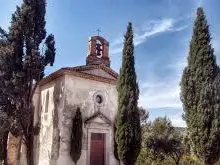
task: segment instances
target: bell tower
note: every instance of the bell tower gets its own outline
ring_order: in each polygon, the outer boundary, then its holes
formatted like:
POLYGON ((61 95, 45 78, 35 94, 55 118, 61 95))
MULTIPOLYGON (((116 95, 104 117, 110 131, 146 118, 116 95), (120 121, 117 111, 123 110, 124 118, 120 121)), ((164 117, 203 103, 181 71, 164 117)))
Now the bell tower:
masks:
POLYGON ((93 36, 89 38, 89 50, 88 55, 86 59, 86 65, 98 65, 103 64, 108 67, 110 67, 109 50, 109 42, 108 42, 103 38, 100 36, 93 36))

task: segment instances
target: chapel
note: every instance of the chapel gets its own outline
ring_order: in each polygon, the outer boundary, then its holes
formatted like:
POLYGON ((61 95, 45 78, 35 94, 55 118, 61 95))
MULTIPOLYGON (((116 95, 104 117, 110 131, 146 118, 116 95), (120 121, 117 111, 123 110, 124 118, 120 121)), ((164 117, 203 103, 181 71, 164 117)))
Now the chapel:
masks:
POLYGON ((79 66, 62 68, 44 78, 40 83, 34 95, 34 105, 35 109, 34 120, 34 125, 39 126, 40 130, 37 136, 35 136, 34 145, 35 165, 75 165, 70 155, 70 151, 71 131, 73 126, 72 121, 77 109, 80 109, 82 115, 83 125, 83 132, 81 156, 76 165, 118 165, 118 161, 115 159, 114 152, 114 125, 117 109, 117 94, 116 85, 118 74, 110 66, 111 63, 109 53, 109 43, 102 36, 93 36, 89 38, 88 45, 88 54, 85 60, 85 65, 79 66))

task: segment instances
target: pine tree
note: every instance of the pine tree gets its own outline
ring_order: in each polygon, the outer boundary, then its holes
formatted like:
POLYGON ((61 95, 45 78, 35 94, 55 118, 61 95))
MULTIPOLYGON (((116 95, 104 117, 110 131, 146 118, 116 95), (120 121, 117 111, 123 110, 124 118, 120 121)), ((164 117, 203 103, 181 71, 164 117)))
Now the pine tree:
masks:
POLYGON ((141 143, 141 132, 140 121, 139 110, 137 104, 138 104, 139 92, 136 75, 135 68, 134 51, 133 36, 132 23, 128 23, 127 31, 124 37, 124 44, 122 62, 122 66, 119 77, 117 86, 118 94, 118 112, 116 121, 117 121, 116 128, 117 126, 116 135, 116 140, 118 145, 117 148, 119 157, 122 163, 126 165, 134 165, 137 159, 138 155, 140 151, 141 143))
POLYGON ((15 136, 24 136, 26 140, 28 163, 29 165, 33 164, 33 117, 34 111, 32 103, 33 94, 38 84, 44 75, 44 69, 48 64, 52 65, 55 57, 55 43, 53 35, 49 35, 44 42, 44 51, 39 50, 46 36, 45 24, 46 0, 23 0, 22 6, 17 8, 12 17, 11 25, 8 32, 1 29, 0 30, 0 91, 2 95, 0 98, 1 106, 0 110, 6 113, 10 122, 10 132, 15 136))
POLYGON ((184 70, 182 77, 181 84, 181 99, 183 104, 184 112, 184 117, 186 121, 189 134, 193 144, 193 149, 200 158, 204 163, 206 165, 212 165, 219 159, 220 155, 220 140, 219 142, 220 134, 220 79, 219 68, 216 63, 216 60, 214 55, 214 51, 211 45, 211 39, 209 29, 206 18, 204 12, 202 8, 197 8, 197 17, 195 21, 192 38, 190 44, 190 49, 188 59, 188 66, 184 70))
POLYGON ((70 154, 75 164, 77 164, 77 162, 79 159, 81 155, 82 145, 82 136, 83 132, 82 127, 82 119, 80 109, 78 108, 76 112, 76 114, 73 120, 72 128, 71 139, 71 149, 70 154))

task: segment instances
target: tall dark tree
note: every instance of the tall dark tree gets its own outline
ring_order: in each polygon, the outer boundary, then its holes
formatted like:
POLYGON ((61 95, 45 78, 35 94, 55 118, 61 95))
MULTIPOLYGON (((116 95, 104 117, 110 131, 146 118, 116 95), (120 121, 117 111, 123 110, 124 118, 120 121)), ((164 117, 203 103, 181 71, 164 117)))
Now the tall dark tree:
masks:
POLYGON ((32 153, 33 145, 33 117, 34 111, 32 103, 33 94, 39 82, 44 77, 44 69, 48 64, 52 65, 55 57, 55 43, 53 35, 49 35, 44 42, 44 51, 39 50, 46 36, 45 24, 46 0, 23 0, 21 7, 17 7, 16 12, 12 16, 11 25, 8 32, 1 29, 0 32, 0 71, 0 90, 1 94, 0 101, 0 110, 6 113, 10 122, 10 132, 15 136, 24 136, 26 140, 28 163, 29 165, 33 164, 33 151, 32 153))
POLYGON ((4 134, 0 139, 0 165, 7 165, 7 146, 8 134, 6 131, 4 134))
MULTIPOLYGON (((7 162, 7 156, 6 152, 7 150, 7 145, 8 144, 3 141, 7 141, 7 137, 10 129, 11 132, 16 136, 23 133, 22 132, 21 125, 20 125, 18 117, 20 112, 19 113, 21 103, 22 101, 21 99, 23 95, 23 89, 21 81, 22 79, 22 74, 20 66, 18 66, 18 55, 15 54, 15 49, 18 49, 18 45, 17 48, 14 40, 12 45, 12 36, 9 36, 6 31, 0 28, 0 63, 0 94, 1 92, 0 99, 0 116, 1 120, 0 139, 2 139, 1 149, 4 153, 4 162, 7 162), (20 84, 20 88, 18 87, 20 84)), ((12 25, 15 20, 15 15, 13 15, 12 20, 12 25)))
POLYGON ((119 164, 120 165, 120 161, 117 149, 118 147, 118 145, 116 141, 116 136, 115 138, 117 128, 116 127, 116 121, 115 121, 113 126, 114 136, 114 155, 119 164))
POLYGON ((216 63, 216 59, 214 55, 214 51, 211 44, 211 39, 209 29, 206 18, 204 12, 202 8, 197 8, 197 17, 195 21, 192 38, 190 44, 190 49, 188 59, 188 66, 184 70, 181 83, 181 99, 183 104, 184 112, 184 117, 186 121, 189 134, 191 140, 193 144, 193 149, 205 165, 212 165, 219 159, 220 155, 220 140, 219 142, 220 134, 220 83, 219 68, 216 63))
POLYGON ((76 114, 73 120, 72 128, 71 139, 71 149, 70 154, 75 164, 77 164, 77 162, 79 159, 81 155, 82 145, 82 137, 83 133, 82 126, 83 126, 81 114, 79 107, 76 112, 76 114))
POLYGON ((127 31, 124 37, 124 44, 122 62, 122 66, 119 77, 117 86, 118 94, 118 109, 117 120, 116 128, 117 126, 116 135, 116 141, 118 145, 117 148, 119 157, 122 163, 126 165, 134 165, 137 159, 138 155, 140 151, 141 143, 141 135, 140 118, 138 106, 139 90, 136 78, 135 66, 134 51, 133 36, 132 23, 128 23, 127 31))

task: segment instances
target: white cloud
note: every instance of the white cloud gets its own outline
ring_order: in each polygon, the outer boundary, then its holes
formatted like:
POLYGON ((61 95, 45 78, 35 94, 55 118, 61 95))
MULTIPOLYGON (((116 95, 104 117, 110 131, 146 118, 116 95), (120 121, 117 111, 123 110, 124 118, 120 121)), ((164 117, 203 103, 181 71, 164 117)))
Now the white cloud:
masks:
POLYGON ((183 121, 181 117, 175 118, 171 117, 171 121, 173 126, 176 127, 186 127, 186 125, 185 121, 183 121))
POLYGON ((123 44, 123 39, 124 38, 120 37, 118 38, 111 43, 110 46, 110 54, 112 55, 122 52, 123 44))
POLYGON ((220 65, 220 40, 215 39, 211 42, 214 44, 212 44, 214 49, 214 53, 216 56, 216 60, 218 65, 220 65))
POLYGON ((150 109, 150 116, 149 121, 153 121, 158 117, 165 117, 165 116, 169 118, 172 123, 173 126, 176 127, 186 127, 186 123, 185 122, 182 118, 182 114, 183 114, 182 108, 164 108, 162 109, 150 109), (163 112, 160 112, 161 111, 163 112))
POLYGON ((176 77, 175 78, 180 80, 182 73, 184 69, 187 65, 187 53, 188 49, 186 50, 182 50, 181 54, 182 53, 186 54, 184 55, 183 55, 178 59, 173 59, 172 58, 173 62, 166 65, 165 68, 167 68, 175 71, 176 75, 176 77))
POLYGON ((178 32, 183 30, 187 28, 188 26, 189 25, 185 25, 178 27, 171 30, 178 32))
MULTIPOLYGON (((172 71, 172 75, 171 75, 165 79, 164 79, 160 77, 154 73, 150 72, 147 73, 147 80, 140 82, 140 95, 139 104, 145 108, 148 109, 155 110, 157 109, 158 111, 167 109, 173 111, 177 113, 174 115, 168 115, 174 126, 185 126, 185 122, 182 119, 182 111, 180 112, 182 108, 182 103, 180 99, 180 83, 183 70, 187 64, 188 44, 185 44, 185 42, 189 43, 183 39, 182 40, 183 44, 182 48, 178 50, 175 54, 179 54, 178 55, 173 57, 170 61, 169 63, 164 63, 163 68, 167 70, 171 70, 172 71)), ((157 64, 151 63, 153 65, 152 68, 157 67, 157 64)), ((161 115, 163 114, 162 112, 161 115)))
POLYGON ((166 67, 172 69, 174 69, 179 72, 182 72, 185 66, 186 68, 187 64, 187 60, 185 56, 184 59, 182 59, 178 61, 175 62, 177 63, 172 63, 167 65, 166 67))
POLYGON ((174 115, 169 116, 173 126, 178 127, 186 127, 186 124, 184 120, 183 122, 182 116, 182 112, 180 112, 174 115))
POLYGON ((213 40, 213 46, 215 50, 215 53, 220 53, 220 41, 218 40, 213 40))
POLYGON ((122 43, 123 42, 123 38, 121 37, 122 38, 118 38, 111 43, 112 48, 113 47, 118 45, 122 43))
MULTIPOLYGON (((145 24, 140 28, 136 30, 140 32, 134 34, 134 45, 136 46, 142 43, 148 38, 156 35, 162 33, 170 31, 172 32, 176 32, 184 30, 187 26, 188 25, 186 25, 179 27, 175 27, 177 22, 181 20, 182 19, 176 20, 175 20, 171 18, 163 18, 165 19, 158 20, 154 20, 150 21, 146 24, 145 24)), ((123 43, 123 39, 121 36, 111 43, 113 44, 109 45, 111 46, 111 54, 116 54, 121 52, 122 51, 123 43)))
POLYGON ((141 91, 140 95, 139 104, 144 107, 147 108, 164 108, 168 107, 177 108, 181 108, 182 106, 181 102, 179 97, 180 89, 178 81, 174 81, 172 82, 156 82, 146 83, 140 84, 140 91, 141 91))
MULTIPOLYGON (((171 76, 173 77, 167 80, 166 80, 156 77, 156 75, 152 74, 148 74, 148 78, 149 79, 144 82, 140 82, 140 94, 139 105, 147 109, 156 110, 160 111, 160 109, 163 110, 167 109, 172 111, 176 111, 176 114, 172 115, 167 115, 172 122, 173 126, 184 127, 186 126, 185 122, 182 119, 182 108, 182 104, 180 98, 180 85, 181 77, 183 69, 186 65, 186 56, 181 56, 181 58, 174 60, 170 63, 163 67, 176 71, 177 72, 171 76)), ((181 52, 185 52, 187 51, 183 49, 181 52)), ((156 117, 158 116, 154 116, 154 118, 156 117)))
POLYGON ((198 0, 197 8, 198 7, 202 7, 203 5, 203 0, 198 0))
POLYGON ((141 31, 143 31, 145 32, 141 34, 137 34, 136 32, 134 40, 134 45, 136 46, 144 42, 146 39, 147 38, 154 35, 168 31, 172 30, 173 26, 174 28, 174 23, 175 21, 173 19, 169 18, 168 19, 164 19, 160 20, 150 21, 147 25, 146 23, 146 27, 142 27, 141 31))
MULTIPOLYGON (((168 107, 177 108, 182 108, 182 104, 180 100, 180 86, 181 76, 184 68, 187 64, 186 56, 181 56, 181 58, 179 59, 174 60, 170 63, 165 65, 164 68, 168 68, 176 72, 171 76, 173 77, 166 80, 162 80, 164 79, 159 78, 154 74, 152 74, 148 73, 148 80, 145 80, 145 82, 140 82, 140 97, 139 104, 144 107, 147 108, 164 108, 168 107)), ((183 52, 187 52, 188 51, 183 49, 181 53, 183 52)))
POLYGON ((122 46, 118 46, 120 47, 112 48, 110 51, 111 56, 112 55, 122 52, 122 46))

